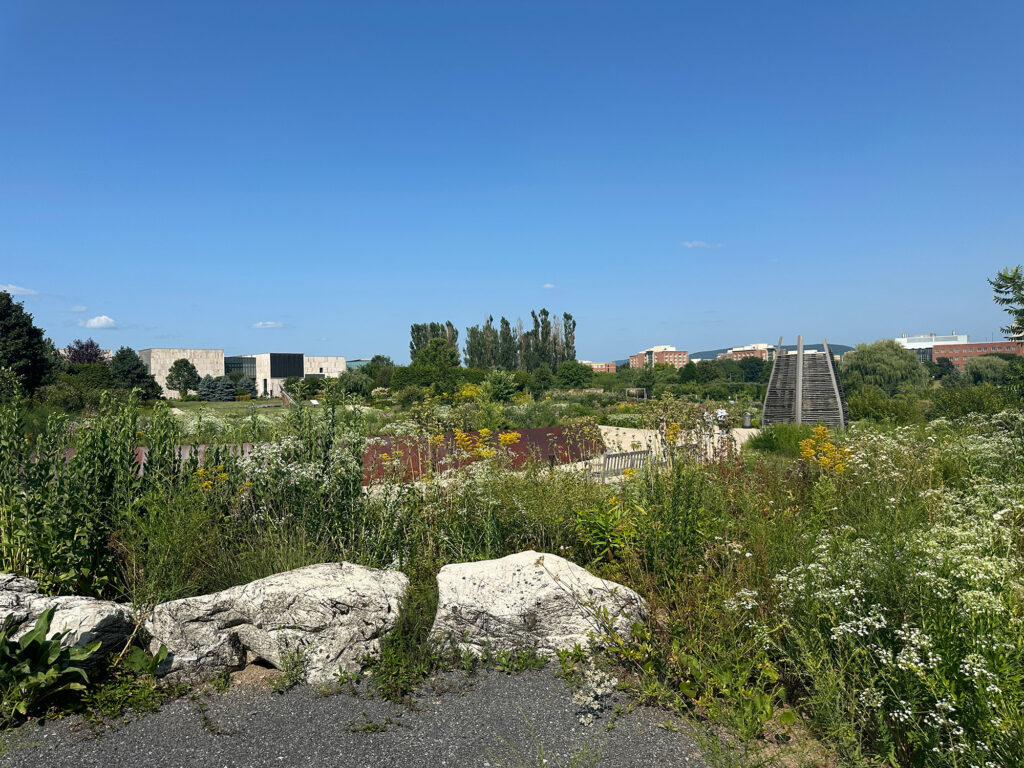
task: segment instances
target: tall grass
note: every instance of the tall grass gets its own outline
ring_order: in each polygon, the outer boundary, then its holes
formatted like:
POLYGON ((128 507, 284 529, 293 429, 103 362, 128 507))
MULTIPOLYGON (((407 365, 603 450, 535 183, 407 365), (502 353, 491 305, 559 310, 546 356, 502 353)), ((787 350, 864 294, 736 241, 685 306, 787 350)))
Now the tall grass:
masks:
MULTIPOLYGON (((797 718, 847 765, 1012 767, 1024 763, 1024 617, 1021 550, 1024 539, 1024 416, 1016 412, 907 428, 857 427, 845 436, 827 436, 829 461, 798 457, 810 430, 775 426, 763 431, 745 456, 677 452, 667 467, 653 465, 613 487, 587 482, 582 473, 535 466, 509 473, 497 457, 414 484, 384 483, 364 493, 360 486, 363 426, 349 409, 296 409, 283 420, 279 437, 243 460, 214 445, 203 466, 173 450, 182 438, 174 419, 159 406, 145 433, 152 451, 141 477, 131 459, 138 426, 132 405, 108 404, 97 418, 75 430, 54 418, 31 445, 23 441, 16 404, 0 410, 0 559, 3 568, 39 578, 47 589, 126 597, 142 604, 215 590, 309 563, 340 559, 406 571, 414 584, 398 629, 387 639, 378 677, 399 698, 441 658, 426 640, 434 604, 434 575, 446 563, 498 557, 531 548, 563 555, 643 593, 652 617, 627 643, 610 636, 612 657, 625 669, 641 699, 723 725, 751 762, 783 750, 797 718)), ((647 405, 642 416, 679 428, 701 428, 700 415, 671 400, 647 405)))

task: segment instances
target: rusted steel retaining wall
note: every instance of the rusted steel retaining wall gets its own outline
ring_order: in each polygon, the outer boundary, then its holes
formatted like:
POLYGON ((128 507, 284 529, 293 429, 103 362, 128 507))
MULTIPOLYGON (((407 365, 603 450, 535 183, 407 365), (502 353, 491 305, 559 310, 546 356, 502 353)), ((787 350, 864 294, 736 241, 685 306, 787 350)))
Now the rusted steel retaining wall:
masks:
MULTIPOLYGON (((474 463, 493 450, 498 461, 508 469, 519 469, 531 462, 553 465, 560 465, 586 460, 602 454, 605 448, 599 430, 591 425, 498 431, 482 438, 480 432, 463 433, 475 451, 468 453, 458 447, 455 433, 444 433, 433 438, 399 437, 386 436, 367 438, 367 446, 363 456, 364 484, 384 479, 418 480, 429 474, 474 463), (507 445, 502 445, 501 435, 519 434, 517 441, 506 438, 507 445)), ((231 456, 247 456, 254 444, 196 445, 183 445, 178 448, 182 462, 193 459, 193 452, 197 452, 197 466, 205 465, 207 453, 216 450, 231 456)), ((144 473, 149 448, 139 446, 135 451, 135 462, 144 473)))

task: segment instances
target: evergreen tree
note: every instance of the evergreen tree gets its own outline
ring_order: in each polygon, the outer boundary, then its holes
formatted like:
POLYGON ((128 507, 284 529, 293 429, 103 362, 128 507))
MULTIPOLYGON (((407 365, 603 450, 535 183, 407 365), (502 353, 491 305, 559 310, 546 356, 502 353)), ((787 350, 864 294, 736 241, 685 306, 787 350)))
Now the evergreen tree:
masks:
POLYGON ((122 346, 113 356, 110 363, 110 369, 115 385, 121 388, 129 390, 138 389, 143 400, 152 400, 162 397, 163 391, 152 375, 148 372, 144 363, 134 350, 126 346, 122 346))
POLYGON ((237 393, 237 389, 234 383, 226 376, 222 376, 214 381, 212 389, 213 396, 212 400, 225 402, 228 401, 234 401, 237 393))
POLYGON ((242 375, 244 376, 236 382, 236 390, 239 395, 248 395, 253 398, 258 397, 255 381, 250 377, 242 375))
POLYGON ((200 399, 204 401, 212 401, 216 400, 216 383, 212 376, 208 374, 201 379, 196 388, 197 393, 200 399))
POLYGON ((44 337, 43 331, 34 325, 32 315, 25 312, 22 302, 14 302, 10 292, 0 290, 0 367, 9 368, 18 378, 21 387, 31 394, 44 382, 55 367, 50 345, 44 337))

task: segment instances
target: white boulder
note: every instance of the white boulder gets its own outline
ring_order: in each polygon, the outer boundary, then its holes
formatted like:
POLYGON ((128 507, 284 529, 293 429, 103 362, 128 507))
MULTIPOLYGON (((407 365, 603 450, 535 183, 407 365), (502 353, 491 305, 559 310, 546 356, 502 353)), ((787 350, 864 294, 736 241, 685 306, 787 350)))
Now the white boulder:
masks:
POLYGON ((261 659, 280 669, 300 653, 304 679, 311 684, 331 681, 340 667, 348 671, 358 670, 361 656, 379 654, 380 640, 394 625, 409 582, 405 574, 390 570, 379 570, 347 563, 324 563, 299 568, 208 595, 186 598, 158 605, 145 627, 152 636, 151 651, 156 652, 162 643, 170 651, 162 673, 190 682, 206 681, 222 670, 233 671, 244 666, 248 657, 261 659))
POLYGON ((603 615, 618 634, 628 638, 633 623, 646 616, 643 599, 630 588, 594 576, 585 569, 556 555, 535 552, 531 550, 492 560, 443 566, 438 575, 438 609, 430 635, 440 642, 454 642, 460 649, 480 653, 486 645, 493 650, 516 650, 530 648, 550 657, 560 650, 593 646, 603 627, 597 616, 603 615))
POLYGON ((50 637, 61 632, 67 633, 61 641, 64 646, 83 647, 97 640, 101 643, 100 648, 84 662, 85 666, 92 665, 108 655, 122 649, 136 626, 130 606, 109 601, 80 596, 45 596, 36 593, 37 583, 33 580, 8 574, 0 574, 0 619, 9 615, 20 626, 13 637, 19 638, 31 629, 40 615, 51 607, 55 608, 50 627, 50 637))

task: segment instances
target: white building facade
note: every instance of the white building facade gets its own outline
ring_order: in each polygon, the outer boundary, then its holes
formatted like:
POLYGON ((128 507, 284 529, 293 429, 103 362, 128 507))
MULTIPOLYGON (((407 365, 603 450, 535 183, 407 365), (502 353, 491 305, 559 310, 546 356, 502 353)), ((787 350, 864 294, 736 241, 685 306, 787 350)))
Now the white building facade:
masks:
POLYGON ((180 359, 188 360, 197 370, 201 378, 207 375, 218 378, 225 374, 224 359, 224 349, 158 348, 148 348, 137 351, 149 372, 163 389, 164 397, 177 397, 178 392, 167 387, 167 376, 173 363, 180 359))

